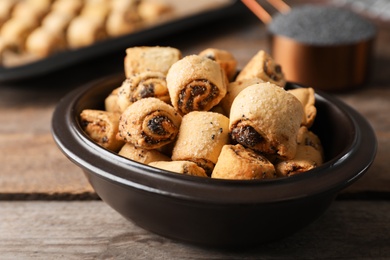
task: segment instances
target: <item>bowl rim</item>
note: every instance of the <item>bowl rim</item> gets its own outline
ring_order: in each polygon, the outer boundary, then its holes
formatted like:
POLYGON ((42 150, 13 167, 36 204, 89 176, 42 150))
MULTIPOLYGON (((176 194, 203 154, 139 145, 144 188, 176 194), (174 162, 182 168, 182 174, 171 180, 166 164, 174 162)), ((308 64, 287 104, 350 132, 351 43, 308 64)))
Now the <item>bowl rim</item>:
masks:
MULTIPOLYGON (((320 90, 315 90, 317 99, 322 99, 332 103, 339 111, 345 115, 354 127, 355 132, 351 134, 352 144, 344 149, 339 155, 329 160, 322 165, 310 171, 293 176, 268 180, 223 180, 178 174, 139 163, 120 156, 96 144, 83 132, 78 120, 75 107, 83 96, 99 87, 104 88, 110 86, 114 87, 124 80, 123 74, 115 74, 98 79, 73 90, 59 101, 52 115, 52 136, 59 149, 74 163, 84 170, 85 174, 92 174, 107 181, 126 187, 168 197, 193 201, 222 204, 251 203, 271 203, 308 197, 325 193, 336 193, 351 184, 363 175, 372 164, 376 154, 377 146, 376 136, 370 124, 355 110, 335 97, 320 90), (343 166, 348 164, 348 170, 343 166), (296 185, 297 181, 301 185, 296 185)), ((289 82, 288 84, 293 87, 303 87, 298 84, 289 82)))

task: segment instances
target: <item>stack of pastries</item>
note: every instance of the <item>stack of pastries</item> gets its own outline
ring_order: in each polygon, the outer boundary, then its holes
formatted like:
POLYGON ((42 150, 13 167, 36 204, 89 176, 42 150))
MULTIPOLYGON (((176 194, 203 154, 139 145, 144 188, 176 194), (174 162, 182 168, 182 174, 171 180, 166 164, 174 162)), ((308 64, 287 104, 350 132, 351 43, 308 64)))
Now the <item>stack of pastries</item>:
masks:
POLYGON ((130 33, 142 27, 158 22, 164 17, 172 14, 173 8, 164 2, 153 0, 0 0, 0 64, 4 66, 18 65, 28 61, 46 57, 60 51, 88 46, 103 39, 115 37, 130 33))
POLYGON ((229 52, 221 49, 209 48, 199 53, 182 57, 181 51, 173 47, 147 46, 127 48, 124 64, 126 78, 120 86, 113 87, 112 92, 105 98, 105 110, 97 110, 85 109, 79 117, 85 132, 98 144, 129 159, 155 167, 182 174, 221 179, 249 180, 256 179, 269 179, 294 175, 313 169, 323 163, 323 151, 320 139, 310 129, 316 117, 315 97, 313 88, 302 88, 285 90, 285 81, 282 69, 263 49, 256 53, 243 69, 238 72, 236 58, 229 52))

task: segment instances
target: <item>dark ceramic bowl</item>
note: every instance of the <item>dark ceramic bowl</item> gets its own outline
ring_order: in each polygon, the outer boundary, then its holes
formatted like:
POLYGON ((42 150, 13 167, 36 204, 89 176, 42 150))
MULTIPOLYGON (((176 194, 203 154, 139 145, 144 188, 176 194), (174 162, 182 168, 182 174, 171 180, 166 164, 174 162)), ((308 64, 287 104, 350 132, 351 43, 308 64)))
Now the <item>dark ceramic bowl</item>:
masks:
MULTIPOLYGON (((170 238, 197 244, 222 247, 227 246, 253 246, 285 237, 303 228, 319 217, 330 205, 338 193, 364 174, 374 160, 377 144, 373 130, 363 117, 339 100, 320 91, 316 95, 317 117, 312 129, 322 140, 325 152, 326 162, 318 168, 295 176, 271 180, 247 181, 221 180, 182 175, 154 168, 126 159, 95 144, 83 131, 80 125, 79 114, 85 108, 103 109, 104 98, 123 81, 122 76, 113 76, 92 83, 70 93, 59 102, 52 119, 52 133, 57 144, 64 154, 84 171, 87 178, 101 199, 126 218, 145 229, 170 238)), ((288 83, 288 88, 301 87, 295 84, 288 83)))

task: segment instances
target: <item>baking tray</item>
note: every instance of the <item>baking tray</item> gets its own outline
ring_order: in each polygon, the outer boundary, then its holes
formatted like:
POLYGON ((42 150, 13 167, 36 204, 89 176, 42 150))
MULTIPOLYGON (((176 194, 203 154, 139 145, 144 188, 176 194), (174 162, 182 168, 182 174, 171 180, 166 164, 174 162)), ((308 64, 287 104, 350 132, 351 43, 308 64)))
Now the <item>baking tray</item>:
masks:
POLYGON ((122 49, 124 50, 128 47, 132 46, 141 45, 145 42, 164 36, 208 22, 224 17, 236 14, 245 9, 239 0, 230 0, 208 1, 197 0, 197 6, 191 10, 191 8, 186 8, 183 3, 187 1, 173 1, 168 1, 174 3, 181 5, 182 13, 177 15, 172 18, 158 24, 153 25, 132 33, 123 36, 107 39, 82 48, 71 50, 67 50, 57 53, 45 58, 21 65, 10 67, 0 67, 0 82, 15 81, 24 80, 33 77, 42 76, 51 72, 94 58, 122 49))

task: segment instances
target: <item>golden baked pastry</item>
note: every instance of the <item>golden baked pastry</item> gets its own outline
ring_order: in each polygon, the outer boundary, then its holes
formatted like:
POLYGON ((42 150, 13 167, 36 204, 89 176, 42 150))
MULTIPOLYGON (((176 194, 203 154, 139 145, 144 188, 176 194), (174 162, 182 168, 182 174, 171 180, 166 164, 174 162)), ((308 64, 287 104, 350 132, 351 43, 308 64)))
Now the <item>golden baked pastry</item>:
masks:
POLYGON ((170 47, 163 47, 157 46, 153 47, 145 46, 141 46, 139 47, 132 47, 126 49, 126 54, 124 62, 124 68, 126 77, 130 77, 131 75, 143 72, 150 71, 154 71, 161 72, 166 75, 170 67, 182 57, 181 53, 178 49, 170 47))
POLYGON ((121 115, 119 125, 119 129, 117 138, 133 144, 136 146, 148 149, 156 149, 174 141, 178 133, 182 118, 178 112, 171 106, 159 99, 150 97, 151 98, 144 98, 137 101, 127 108, 121 115))
POLYGON ((223 179, 247 180, 258 179, 271 179, 276 177, 274 165, 265 157, 259 154, 254 152, 254 151, 239 144, 235 145, 224 145, 218 159, 211 176, 212 178, 223 179))
POLYGON ((126 79, 123 82, 118 91, 118 96, 117 103, 119 107, 121 112, 122 112, 130 105, 140 99, 150 97, 154 97, 159 99, 169 104, 170 100, 165 76, 162 72, 152 71, 143 72, 131 75, 126 79))
POLYGON ((196 163, 189 161, 155 161, 157 162, 152 162, 148 165, 158 168, 169 171, 186 175, 189 175, 203 177, 208 177, 204 169, 196 164, 196 163))
POLYGON ((80 115, 81 125, 84 130, 90 138, 103 147, 112 151, 117 151, 123 146, 124 142, 115 138, 118 132, 119 114, 100 110, 84 109, 80 115))
POLYGON ((213 48, 207 48, 199 53, 200 56, 203 56, 208 58, 217 62, 225 72, 228 79, 230 82, 235 77, 237 70, 237 61, 233 55, 233 54, 225 50, 213 48))
POLYGON ((244 89, 249 86, 260 83, 263 83, 264 81, 260 79, 256 78, 252 78, 248 79, 245 79, 232 82, 230 82, 227 86, 227 92, 224 98, 219 103, 223 110, 225 115, 229 117, 230 113, 231 106, 234 100, 239 93, 244 89))
POLYGON ((281 87, 285 86, 286 82, 281 66, 277 64, 269 54, 262 50, 261 50, 256 54, 252 58, 245 66, 237 76, 236 80, 241 80, 251 78, 259 78, 266 82, 270 82, 275 84, 281 87))
POLYGON ((180 160, 193 161, 203 168, 204 168, 207 174, 210 175, 214 166, 218 159, 219 154, 223 146, 228 143, 229 139, 228 134, 229 119, 225 116, 218 113, 202 111, 194 111, 183 116, 178 137, 172 152, 172 160, 180 160))
POLYGON ((159 161, 170 161, 171 159, 167 156, 160 152, 156 150, 145 149, 140 147, 138 147, 130 143, 125 143, 118 153, 120 155, 127 158, 144 164, 148 164, 152 162, 159 161))
POLYGON ((300 101, 294 96, 278 86, 268 82, 253 85, 246 88, 239 93, 231 106, 230 119, 230 133, 232 140, 259 152, 267 154, 275 154, 283 158, 291 159, 295 156, 297 144, 297 137, 304 112, 300 101))
POLYGON ((302 125, 306 126, 306 127, 310 128, 314 122, 317 112, 317 110, 315 106, 315 92, 313 88, 298 88, 296 89, 292 89, 287 91, 292 94, 302 103, 304 111, 304 116, 302 120, 302 125))
POLYGON ((175 109, 184 115, 192 111, 207 111, 219 103, 222 98, 226 95, 226 76, 223 70, 216 62, 204 57, 197 55, 189 55, 173 64, 169 70, 167 76, 167 84, 171 102, 175 109))
POLYGON ((298 146, 297 147, 297 152, 293 159, 278 162, 275 166, 278 176, 291 176, 300 173, 308 171, 322 165, 323 161, 323 150, 322 145, 319 138, 312 132, 307 129, 308 128, 304 126, 300 128, 297 139, 298 146))

